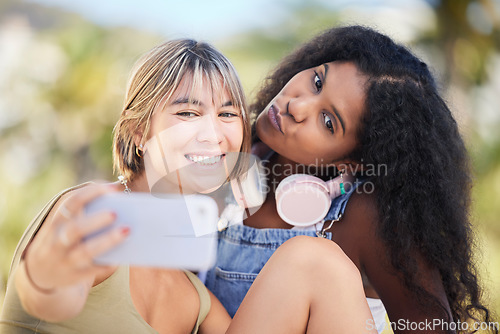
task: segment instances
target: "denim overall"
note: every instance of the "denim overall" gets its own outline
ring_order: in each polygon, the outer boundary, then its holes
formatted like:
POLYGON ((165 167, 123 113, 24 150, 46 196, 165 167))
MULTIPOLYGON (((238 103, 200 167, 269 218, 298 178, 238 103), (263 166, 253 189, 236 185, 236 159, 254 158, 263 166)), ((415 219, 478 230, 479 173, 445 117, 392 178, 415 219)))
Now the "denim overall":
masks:
MULTIPOLYGON (((233 317, 251 285, 260 271, 277 248, 286 241, 294 236, 303 235, 317 237, 315 230, 276 229, 272 228, 259 229, 242 225, 232 225, 219 233, 218 249, 215 267, 207 273, 205 284, 221 302, 229 313, 233 317)), ((333 199, 330 209, 325 218, 327 220, 337 219, 344 211, 350 197, 359 184, 355 182, 345 194, 333 199)), ((326 236, 331 240, 331 233, 327 232, 326 236)))

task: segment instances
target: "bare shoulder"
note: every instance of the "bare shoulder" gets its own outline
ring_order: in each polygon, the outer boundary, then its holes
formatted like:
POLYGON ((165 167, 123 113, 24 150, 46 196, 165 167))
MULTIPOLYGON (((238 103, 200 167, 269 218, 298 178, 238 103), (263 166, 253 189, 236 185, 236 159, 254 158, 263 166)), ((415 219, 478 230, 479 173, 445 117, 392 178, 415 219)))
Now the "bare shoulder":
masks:
POLYGON ((377 204, 377 198, 375 192, 369 193, 358 191, 354 191, 350 199, 347 203, 345 212, 344 219, 349 220, 354 220, 360 223, 369 225, 378 224, 379 214, 377 204))
POLYGON ((372 243, 376 234, 376 230, 380 224, 378 211, 376 194, 372 193, 367 193, 359 191, 355 191, 351 196, 347 204, 343 215, 340 221, 332 231, 334 237, 334 241, 338 241, 343 247, 350 248, 355 245, 360 245, 352 239, 364 239, 364 242, 372 243))
POLYGON ((356 190, 351 196, 347 204, 343 215, 340 221, 333 226, 332 231, 332 240, 338 244, 342 249, 357 266, 362 273, 368 261, 386 262, 384 241, 379 237, 378 229, 380 225, 379 214, 377 204, 377 198, 375 193, 368 193, 356 190))

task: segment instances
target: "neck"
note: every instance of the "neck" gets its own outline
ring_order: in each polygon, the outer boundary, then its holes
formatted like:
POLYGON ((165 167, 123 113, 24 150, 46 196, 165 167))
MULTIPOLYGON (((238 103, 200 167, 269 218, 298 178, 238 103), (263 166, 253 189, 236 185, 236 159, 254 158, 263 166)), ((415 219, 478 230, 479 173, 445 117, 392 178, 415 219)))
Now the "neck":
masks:
POLYGON ((269 166, 271 169, 271 177, 276 181, 281 182, 285 178, 290 175, 298 173, 298 168, 299 164, 283 156, 276 153, 277 154, 273 155, 269 161, 269 166))
POLYGON ((147 192, 149 193, 150 191, 145 173, 141 173, 140 175, 134 177, 134 179, 128 181, 128 186, 132 192, 147 192))
POLYGON ((158 180, 150 187, 148 180, 145 173, 143 172, 132 180, 128 181, 128 185, 129 189, 133 192, 145 192, 155 194, 175 194, 182 195, 187 194, 181 189, 177 183, 173 182, 167 178, 162 178, 158 180))
POLYGON ((300 173, 299 168, 298 169, 299 164, 287 158, 275 153, 269 160, 266 164, 267 170, 268 172, 266 176, 270 192, 274 194, 275 191, 281 181, 287 177, 294 174, 300 173))
MULTIPOLYGON (((127 184, 132 193, 144 192, 146 193, 186 195, 189 194, 194 194, 193 192, 189 193, 181 193, 177 184, 173 184, 163 179, 158 180, 153 188, 154 189, 150 189, 145 173, 142 173, 134 178, 132 181, 128 181, 127 184)), ((230 187, 229 183, 228 183, 213 192, 205 195, 207 195, 214 199, 217 204, 219 208, 219 212, 222 212, 222 210, 225 206, 225 200, 230 187)))

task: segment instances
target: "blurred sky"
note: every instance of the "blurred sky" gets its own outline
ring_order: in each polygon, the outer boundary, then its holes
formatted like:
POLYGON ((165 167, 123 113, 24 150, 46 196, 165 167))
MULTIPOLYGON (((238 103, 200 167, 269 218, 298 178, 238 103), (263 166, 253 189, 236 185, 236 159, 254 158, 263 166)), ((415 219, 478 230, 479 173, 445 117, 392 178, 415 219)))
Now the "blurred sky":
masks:
POLYGON ((63 8, 80 14, 90 20, 101 25, 113 26, 128 25, 161 34, 169 38, 186 37, 191 37, 213 41, 224 38, 249 29, 256 28, 266 29, 278 25, 296 5, 321 4, 331 8, 341 9, 343 13, 343 19, 347 22, 358 22, 378 26, 383 30, 392 30, 392 36, 405 40, 412 37, 414 29, 428 24, 426 18, 433 15, 429 5, 434 0, 286 0, 250 0, 244 1, 228 0, 111 0, 25 0, 31 2, 63 8))

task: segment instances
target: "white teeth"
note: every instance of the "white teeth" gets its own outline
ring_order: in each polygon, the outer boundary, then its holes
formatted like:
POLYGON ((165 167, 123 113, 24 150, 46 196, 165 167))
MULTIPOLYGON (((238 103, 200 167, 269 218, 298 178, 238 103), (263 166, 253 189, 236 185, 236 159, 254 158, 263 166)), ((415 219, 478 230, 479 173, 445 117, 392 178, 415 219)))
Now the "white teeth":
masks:
POLYGON ((185 155, 186 158, 198 164, 206 166, 211 165, 218 163, 221 159, 223 155, 213 156, 211 157, 207 156, 189 155, 185 155))

